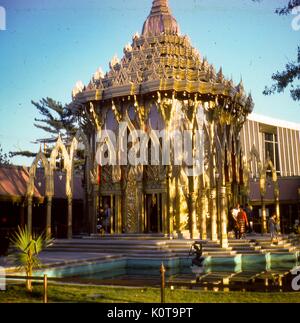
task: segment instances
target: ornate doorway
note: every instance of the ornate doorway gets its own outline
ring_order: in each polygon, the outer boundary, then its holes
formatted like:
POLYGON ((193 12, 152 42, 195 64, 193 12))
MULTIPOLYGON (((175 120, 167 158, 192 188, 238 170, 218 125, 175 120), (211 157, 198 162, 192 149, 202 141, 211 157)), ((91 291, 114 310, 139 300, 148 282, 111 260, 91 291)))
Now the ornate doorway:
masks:
POLYGON ((146 211, 145 232, 148 233, 161 233, 162 231, 162 219, 161 206, 160 208, 161 202, 161 194, 147 194, 146 197, 146 211))

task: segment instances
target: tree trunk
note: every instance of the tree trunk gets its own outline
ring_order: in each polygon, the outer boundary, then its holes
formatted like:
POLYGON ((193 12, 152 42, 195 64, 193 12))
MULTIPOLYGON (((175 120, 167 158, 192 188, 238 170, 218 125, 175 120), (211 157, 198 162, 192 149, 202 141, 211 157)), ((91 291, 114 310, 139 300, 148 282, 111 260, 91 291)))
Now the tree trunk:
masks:
MULTIPOLYGON (((33 272, 32 263, 32 253, 30 249, 27 255, 28 257, 28 262, 27 267, 28 265, 26 272, 26 276, 28 277, 32 277, 33 272)), ((32 292, 32 280, 30 279, 26 279, 26 290, 30 292, 32 292)))

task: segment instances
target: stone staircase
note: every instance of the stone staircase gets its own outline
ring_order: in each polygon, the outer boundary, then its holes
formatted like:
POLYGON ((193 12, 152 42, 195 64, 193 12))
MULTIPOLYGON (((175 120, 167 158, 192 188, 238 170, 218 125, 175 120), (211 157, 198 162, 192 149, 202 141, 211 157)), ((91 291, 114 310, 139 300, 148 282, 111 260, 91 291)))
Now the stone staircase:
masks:
POLYGON ((287 253, 296 251, 300 251, 300 244, 298 238, 291 237, 287 236, 280 236, 277 246, 272 244, 269 236, 256 235, 250 238, 242 240, 229 240, 229 246, 235 251, 239 254, 250 254, 269 253, 267 252, 274 253, 287 253))
MULTIPOLYGON (((194 240, 173 240, 159 234, 142 235, 134 234, 128 234, 124 235, 112 235, 85 237, 79 239, 67 240, 55 240, 52 246, 47 249, 47 251, 66 252, 79 252, 83 253, 87 252, 91 253, 112 254, 123 256, 151 258, 186 257, 190 250, 194 240)), ((231 257, 235 255, 243 254, 250 255, 270 253, 291 253, 300 250, 299 240, 291 237, 285 236, 280 237, 278 245, 272 245, 268 236, 263 236, 257 235, 241 240, 236 240, 230 239, 228 248, 222 248, 219 242, 207 241, 203 241, 203 255, 213 257, 231 257)))
MULTIPOLYGON (((110 235, 112 236, 95 237, 91 237, 79 239, 67 240, 55 240, 52 246, 47 249, 47 251, 64 252, 78 252, 101 253, 118 254, 123 256, 138 257, 150 257, 159 258, 187 256, 188 255, 194 240, 171 240, 163 236, 155 235, 110 235)), ((229 256, 236 253, 229 248, 221 248, 219 243, 205 241, 203 244, 203 252, 206 257, 208 255, 213 256, 229 256)))

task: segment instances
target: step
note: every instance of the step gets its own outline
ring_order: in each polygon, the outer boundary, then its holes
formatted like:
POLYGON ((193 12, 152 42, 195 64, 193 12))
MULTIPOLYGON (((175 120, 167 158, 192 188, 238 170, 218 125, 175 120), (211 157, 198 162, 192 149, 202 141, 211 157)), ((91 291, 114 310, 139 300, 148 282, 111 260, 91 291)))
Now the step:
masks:
POLYGON ((52 245, 85 245, 89 246, 96 245, 166 245, 166 241, 152 241, 154 240, 144 241, 136 240, 130 239, 132 240, 125 240, 127 241, 121 240, 85 240, 87 241, 81 240, 55 240, 52 245))
POLYGON ((252 255, 256 254, 260 254, 262 252, 259 250, 236 250, 237 254, 254 254, 252 255))
POLYGON ((266 249, 261 250, 261 253, 269 253, 267 252, 272 253, 289 253, 290 251, 289 249, 285 249, 275 248, 276 247, 272 248, 266 249))
MULTIPOLYGON (((162 246, 144 245, 121 245, 123 244, 115 245, 87 245, 73 245, 67 244, 69 245, 57 245, 49 247, 48 249, 64 248, 67 249, 79 248, 92 251, 95 250, 104 250, 108 249, 123 250, 160 250, 165 249, 165 250, 169 249, 162 246)), ((185 249, 188 250, 188 249, 189 248, 185 249)))

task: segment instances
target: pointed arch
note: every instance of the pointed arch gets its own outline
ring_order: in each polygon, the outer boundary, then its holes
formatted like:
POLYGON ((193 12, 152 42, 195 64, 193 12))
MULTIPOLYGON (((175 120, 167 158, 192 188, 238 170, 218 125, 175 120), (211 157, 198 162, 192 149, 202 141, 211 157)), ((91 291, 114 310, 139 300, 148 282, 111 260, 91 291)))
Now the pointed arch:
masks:
POLYGON ((148 118, 148 122, 151 122, 151 127, 156 130, 160 130, 158 131, 165 129, 165 123, 161 112, 160 111, 156 102, 151 101, 149 104, 148 108, 149 110, 148 118))
MULTIPOLYGON (((83 143, 85 149, 84 150, 84 157, 86 162, 85 166, 85 170, 87 174, 90 170, 92 165, 92 159, 90 145, 89 141, 86 135, 81 128, 79 129, 78 129, 72 141, 70 149, 70 160, 72 176, 72 184, 73 186, 73 181, 75 168, 74 166, 76 150, 77 152, 79 143, 83 143)), ((86 176, 86 178, 87 190, 90 191, 90 176, 86 176)))
POLYGON ((101 135, 100 142, 98 142, 98 147, 95 160, 99 166, 104 166, 101 159, 101 153, 105 147, 106 146, 108 150, 109 158, 109 165, 116 165, 117 163, 117 151, 116 153, 117 144, 115 138, 111 138, 111 131, 106 129, 106 125, 104 130, 102 130, 101 135))
POLYGON ((63 168, 66 172, 66 194, 68 197, 72 197, 72 192, 73 194, 72 187, 72 164, 70 158, 70 156, 65 146, 62 141, 61 137, 59 136, 54 148, 53 149, 50 156, 50 176, 53 176, 53 173, 56 168, 56 159, 61 151, 64 162, 63 168))
MULTIPOLYGON (((126 110, 124 117, 124 121, 127 125, 125 126, 127 127, 119 128, 119 134, 118 139, 123 138, 128 138, 127 135, 127 131, 128 129, 132 137, 132 143, 135 143, 138 139, 138 135, 136 130, 128 115, 128 113, 126 110)), ((118 142, 118 147, 119 153, 125 152, 127 148, 124 147, 124 142, 122 139, 121 142, 118 142)), ((127 139, 126 142, 127 144, 127 139)))
POLYGON ((76 133, 72 141, 70 149, 70 160, 72 160, 73 162, 75 152, 78 148, 78 145, 80 142, 84 144, 85 148, 85 156, 89 157, 90 159, 90 145, 88 139, 86 135, 80 127, 76 133))
POLYGON ((270 158, 267 158, 266 162, 265 160, 264 169, 264 170, 265 175, 270 168, 272 175, 272 180, 274 183, 277 182, 277 173, 274 165, 270 158))
POLYGON ((48 196, 53 196, 53 190, 51 190, 52 186, 50 182, 51 179, 50 174, 50 168, 49 163, 46 157, 42 151, 40 150, 33 161, 29 170, 29 181, 27 185, 27 196, 32 197, 34 194, 34 179, 36 174, 36 170, 38 166, 38 163, 41 161, 45 170, 46 187, 45 191, 45 195, 48 196))
POLYGON ((60 151, 62 154, 62 156, 64 160, 64 168, 66 171, 69 166, 70 162, 70 157, 66 148, 62 141, 61 137, 59 136, 57 141, 51 153, 50 158, 50 170, 53 171, 56 167, 56 159, 58 156, 60 151))
POLYGON ((250 158, 251 162, 253 160, 252 157, 255 157, 258 162, 260 162, 259 152, 258 151, 255 145, 253 143, 253 145, 250 152, 250 158))
POLYGON ((79 143, 83 143, 85 149, 84 150, 84 155, 87 160, 87 167, 89 170, 92 163, 91 157, 91 153, 90 144, 88 139, 86 135, 80 127, 76 133, 76 134, 72 141, 70 149, 70 160, 72 164, 72 170, 74 167, 74 160, 75 154, 78 149, 78 145, 79 143))
POLYGON ((250 166, 250 174, 251 172, 254 176, 256 175, 261 176, 262 172, 263 174, 263 169, 262 162, 261 162, 258 150, 254 144, 253 145, 250 151, 250 157, 248 160, 248 162, 250 166))
MULTIPOLYGON (((162 150, 161 144, 158 135, 157 137, 157 133, 152 127, 151 120, 148 121, 147 135, 150 137, 148 138, 145 137, 145 139, 142 144, 143 145, 145 145, 145 141, 147 140, 149 144, 149 138, 150 140, 150 144, 152 143, 154 146, 159 148, 158 155, 158 165, 160 165, 160 161, 162 150)), ((155 153, 157 153, 157 151, 155 148, 155 153)), ((149 155, 148 157, 148 162, 149 160, 149 155)), ((152 156, 151 154, 151 158, 152 160, 152 156)), ((152 149, 151 152, 152 154, 152 149)))

